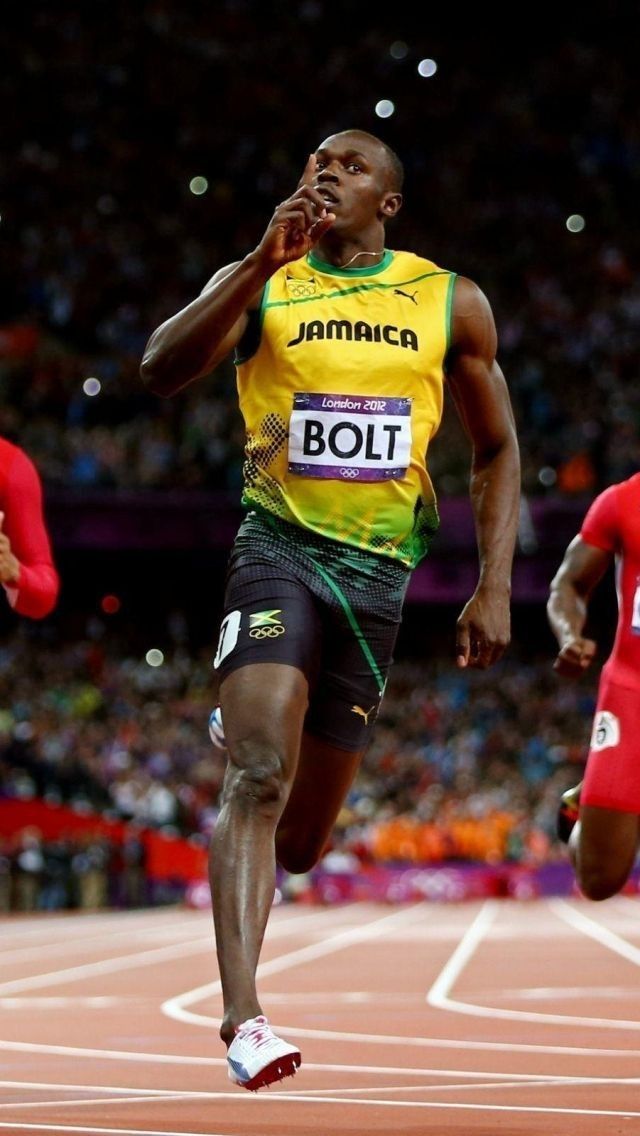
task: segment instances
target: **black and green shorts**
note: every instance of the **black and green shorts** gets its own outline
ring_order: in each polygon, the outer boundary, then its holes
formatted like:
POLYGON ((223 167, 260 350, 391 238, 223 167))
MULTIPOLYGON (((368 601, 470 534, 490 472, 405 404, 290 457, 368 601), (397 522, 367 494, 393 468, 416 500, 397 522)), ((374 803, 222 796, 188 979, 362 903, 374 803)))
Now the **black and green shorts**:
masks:
POLYGON ((250 512, 241 525, 230 556, 226 582, 223 619, 214 665, 221 680, 243 665, 274 661, 294 666, 304 673, 309 684, 309 704, 304 729, 340 748, 356 752, 366 746, 378 712, 394 650, 410 571, 396 561, 327 539, 268 514, 250 512))

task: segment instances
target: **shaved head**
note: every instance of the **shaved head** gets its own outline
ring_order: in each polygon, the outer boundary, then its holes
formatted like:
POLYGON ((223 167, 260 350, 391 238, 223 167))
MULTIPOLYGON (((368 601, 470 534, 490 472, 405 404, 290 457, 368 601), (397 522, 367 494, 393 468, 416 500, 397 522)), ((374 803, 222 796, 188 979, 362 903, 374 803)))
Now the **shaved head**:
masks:
POLYGON ((389 146, 376 136, 368 132, 357 129, 348 129, 331 136, 324 141, 318 149, 324 148, 332 139, 352 138, 357 143, 359 139, 363 141, 369 146, 374 145, 383 156, 387 174, 388 188, 395 192, 401 192, 404 179, 404 167, 399 157, 389 146))

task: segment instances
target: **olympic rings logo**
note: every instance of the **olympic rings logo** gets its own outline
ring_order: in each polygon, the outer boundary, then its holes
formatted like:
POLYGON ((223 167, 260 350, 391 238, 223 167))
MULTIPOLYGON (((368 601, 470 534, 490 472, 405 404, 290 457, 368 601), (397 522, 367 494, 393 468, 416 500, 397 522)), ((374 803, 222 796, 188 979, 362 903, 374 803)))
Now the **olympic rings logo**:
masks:
POLYGON ((305 284, 307 283, 294 284, 289 280, 287 280, 287 287, 290 295, 295 298, 314 296, 316 289, 315 284, 305 284))
POLYGON ((250 637, 261 640, 265 638, 275 638, 284 633, 285 629, 283 625, 279 624, 275 625, 255 628, 249 632, 250 637))
POLYGON ((356 479, 360 472, 356 469, 348 467, 344 467, 340 469, 340 473, 343 478, 352 479, 356 479))

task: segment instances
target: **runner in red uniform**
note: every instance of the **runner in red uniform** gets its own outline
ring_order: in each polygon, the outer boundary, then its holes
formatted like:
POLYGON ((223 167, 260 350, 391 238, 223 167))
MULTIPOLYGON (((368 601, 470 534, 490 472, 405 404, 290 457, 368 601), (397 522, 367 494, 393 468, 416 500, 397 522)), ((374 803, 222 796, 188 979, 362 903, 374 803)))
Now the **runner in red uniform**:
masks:
POLYGON ((582 784, 564 794, 557 825, 560 837, 567 840, 581 890, 591 899, 605 899, 621 890, 634 864, 638 847, 640 807, 640 473, 625 481, 614 485, 597 497, 588 511, 580 532, 567 547, 561 567, 552 582, 547 609, 550 624, 561 647, 554 666, 561 675, 576 676, 585 671, 595 656, 596 642, 583 636, 590 595, 615 558, 619 614, 615 640, 611 654, 602 669, 586 771, 582 784))
POLYGON ((6 593, 10 606, 19 614, 38 620, 47 616, 55 606, 59 590, 59 579, 52 557, 50 543, 43 516, 41 481, 33 463, 20 447, 0 438, 0 582, 6 593))

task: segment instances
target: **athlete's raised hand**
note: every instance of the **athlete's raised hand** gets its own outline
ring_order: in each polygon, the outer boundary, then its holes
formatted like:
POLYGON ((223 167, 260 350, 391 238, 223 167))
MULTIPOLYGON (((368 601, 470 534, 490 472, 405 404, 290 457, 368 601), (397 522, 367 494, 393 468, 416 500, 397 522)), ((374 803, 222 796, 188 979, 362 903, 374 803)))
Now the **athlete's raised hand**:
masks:
POLYGON ((328 212, 324 198, 314 185, 314 177, 316 169, 316 157, 313 153, 309 158, 295 192, 277 207, 257 250, 272 272, 282 265, 303 256, 310 251, 335 221, 335 214, 328 212))

